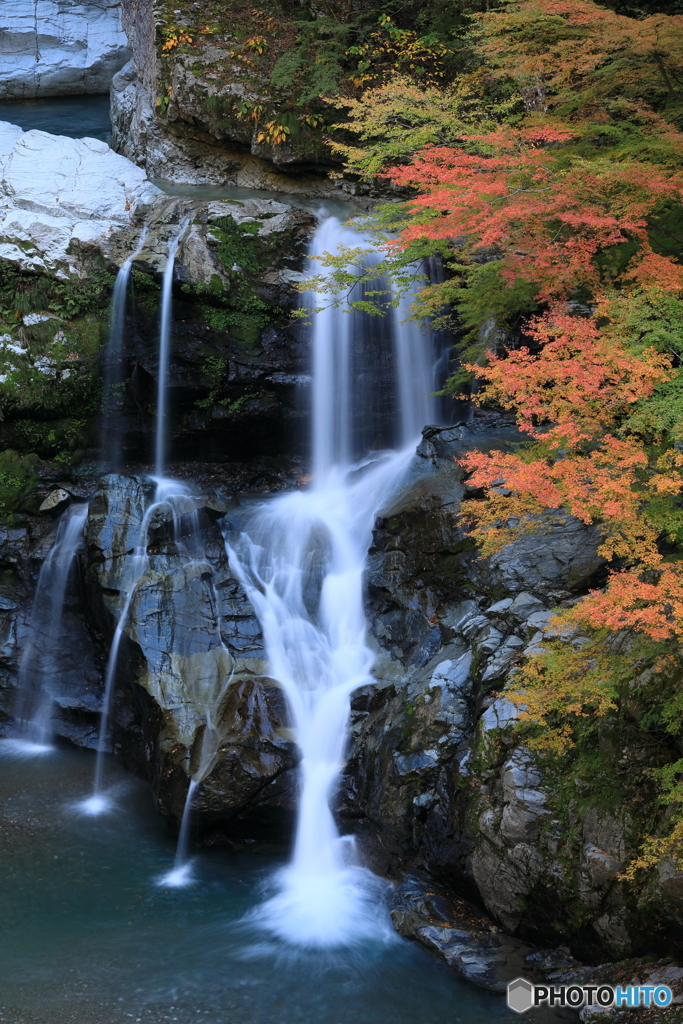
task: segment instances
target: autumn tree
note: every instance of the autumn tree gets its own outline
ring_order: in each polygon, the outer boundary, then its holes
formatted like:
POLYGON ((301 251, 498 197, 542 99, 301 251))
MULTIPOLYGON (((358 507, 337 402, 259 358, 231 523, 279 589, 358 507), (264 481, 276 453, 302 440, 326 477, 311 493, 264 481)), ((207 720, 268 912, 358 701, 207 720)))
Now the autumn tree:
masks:
MULTIPOLYGON (((683 16, 654 13, 635 20, 586 0, 513 0, 476 18, 477 57, 450 86, 420 91, 401 79, 382 83, 348 106, 346 151, 350 169, 367 178, 381 173, 408 198, 381 209, 374 220, 385 254, 377 272, 403 274, 421 256, 440 253, 447 269, 446 280, 419 293, 416 313, 450 316, 483 341, 467 369, 483 384, 477 399, 513 413, 527 442, 513 451, 473 452, 463 460, 470 490, 463 510, 468 530, 487 554, 521 533, 545 529, 548 515, 571 514, 598 531, 609 575, 605 586, 559 612, 538 653, 521 664, 506 694, 516 703, 527 741, 559 758, 610 716, 634 719, 659 751, 651 775, 675 813, 661 831, 651 833, 632 871, 670 855, 683 863, 683 689, 683 306, 683 16), (493 322, 499 340, 509 327, 506 345, 482 337, 493 322)), ((340 294, 352 279, 347 267, 330 257, 340 294)))

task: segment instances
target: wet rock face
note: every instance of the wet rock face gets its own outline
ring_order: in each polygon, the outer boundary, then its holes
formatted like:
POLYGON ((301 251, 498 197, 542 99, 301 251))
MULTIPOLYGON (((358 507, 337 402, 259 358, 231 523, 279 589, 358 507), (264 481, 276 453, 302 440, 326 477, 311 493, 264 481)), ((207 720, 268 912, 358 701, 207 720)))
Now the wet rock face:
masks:
POLYGON ((52 96, 108 93, 113 75, 131 58, 127 39, 122 29, 119 5, 111 4, 106 0, 3 0, 0 16, 0 99, 12 100, 52 96))
POLYGON ((293 804, 292 773, 297 757, 286 732, 286 714, 280 690, 266 674, 259 626, 237 582, 231 577, 217 520, 227 509, 216 494, 183 495, 161 503, 149 514, 155 490, 152 480, 105 476, 93 498, 87 529, 88 560, 87 585, 93 625, 110 638, 122 613, 126 611, 114 713, 113 746, 128 767, 150 779, 161 813, 177 824, 181 815, 190 776, 201 783, 195 799, 201 828, 212 833, 212 841, 279 837, 290 821, 293 804))
POLYGON ((86 627, 81 573, 84 551, 77 552, 66 588, 62 627, 57 637, 48 637, 46 641, 34 629, 33 602, 40 569, 54 539, 57 522, 48 516, 24 518, 23 525, 0 529, 0 715, 0 732, 13 732, 12 717, 16 710, 20 662, 29 645, 33 652, 32 666, 37 689, 49 689, 53 702, 52 726, 56 736, 87 748, 95 748, 102 696, 103 656, 101 649, 86 627))
MULTIPOLYGON (((522 657, 539 649, 557 603, 570 602, 593 585, 603 569, 596 531, 564 515, 548 515, 540 528, 486 560, 478 560, 464 537, 457 515, 464 491, 456 459, 463 446, 501 446, 495 436, 472 435, 462 428, 428 428, 401 492, 378 519, 367 570, 369 624, 377 652, 377 687, 354 697, 349 759, 339 802, 341 818, 362 837, 371 864, 392 876, 418 868, 483 906, 506 931, 530 941, 552 944, 575 941, 586 956, 619 957, 638 947, 638 933, 655 910, 670 922, 681 913, 663 888, 674 894, 678 883, 663 872, 659 894, 652 893, 650 906, 637 908, 619 876, 627 859, 633 824, 628 816, 586 800, 562 813, 568 802, 515 733, 516 710, 499 692, 522 657)), ((428 945, 434 942, 417 927, 414 937, 428 945)), ((439 953, 448 960, 448 942, 439 953)))

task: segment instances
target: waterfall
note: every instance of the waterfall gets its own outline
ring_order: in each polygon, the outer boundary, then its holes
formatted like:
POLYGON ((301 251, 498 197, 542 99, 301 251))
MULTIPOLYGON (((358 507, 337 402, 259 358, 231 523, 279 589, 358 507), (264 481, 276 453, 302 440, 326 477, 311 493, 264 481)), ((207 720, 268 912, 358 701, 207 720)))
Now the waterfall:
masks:
POLYGON ((187 885, 192 881, 191 872, 191 866, 189 858, 189 836, 192 813, 194 794, 198 784, 197 780, 191 779, 189 784, 183 811, 177 844, 175 860, 173 869, 162 877, 158 884, 165 887, 178 888, 187 885))
POLYGON ((54 680, 59 674, 59 646, 62 630, 62 620, 69 579, 73 562, 82 537, 87 514, 87 504, 80 503, 69 506, 60 519, 53 543, 41 567, 30 617, 28 633, 19 667, 18 688, 14 716, 19 725, 19 738, 5 741, 16 754, 44 753, 51 749, 52 732, 51 725, 54 680))
MULTIPOLYGON (((183 235, 189 222, 186 218, 170 240, 162 282, 159 346, 159 358, 155 450, 156 488, 153 502, 144 514, 132 555, 128 556, 131 573, 128 581, 127 592, 113 636, 107 664, 98 738, 96 762, 92 794, 78 805, 83 813, 95 816, 109 809, 111 801, 103 792, 104 759, 107 749, 110 717, 120 646, 132 602, 139 582, 148 566, 147 549, 147 533, 152 514, 163 502, 187 494, 187 488, 182 484, 162 478, 166 452, 165 436, 166 432, 168 371, 172 318, 172 289, 175 258, 183 235)), ((112 314, 112 340, 122 346, 123 314, 128 276, 134 255, 122 266, 116 281, 120 286, 118 297, 113 305, 117 312, 112 314)), ((142 236, 136 253, 140 251, 145 240, 142 236)))
POLYGON ((104 395, 101 449, 104 461, 116 472, 120 467, 122 443, 123 361, 125 316, 128 285, 133 262, 143 248, 149 230, 145 225, 140 235, 136 249, 124 262, 117 273, 112 294, 108 343, 104 363, 104 395))
MULTIPOLYGON (((313 473, 317 479, 334 465, 348 466, 371 450, 403 447, 419 435, 421 428, 436 417, 434 401, 428 397, 435 389, 431 339, 416 322, 405 322, 413 295, 408 291, 395 309, 387 297, 383 316, 372 316, 347 306, 334 309, 329 295, 315 293, 304 296, 304 306, 323 309, 314 316, 312 336, 313 412, 313 473)), ((362 267, 376 266, 380 259, 370 238, 331 216, 320 225, 311 242, 309 255, 317 259, 342 247, 365 250, 362 267)), ((370 284, 356 285, 349 298, 354 301, 370 298, 369 293, 391 292, 390 284, 384 277, 370 284)))
POLYGON ((157 391, 157 415, 155 449, 155 476, 163 477, 166 463, 168 426, 167 421, 168 387, 168 376, 172 320, 172 291, 175 260, 182 236, 190 221, 184 220, 170 242, 166 266, 164 270, 162 281, 159 345, 159 357, 157 391))
MULTIPOLYGON (((403 324, 406 308, 404 303, 381 318, 343 308, 327 308, 315 315, 312 331, 313 487, 308 491, 284 495, 261 507, 235 545, 225 541, 232 570, 243 584, 261 622, 271 674, 284 689, 301 758, 299 805, 292 862, 275 879, 276 894, 258 910, 259 924, 285 941, 304 946, 334 946, 391 933, 378 905, 383 883, 359 864, 352 838, 339 834, 331 806, 344 762, 351 693, 372 681, 373 654, 367 643, 363 596, 363 570, 376 514, 394 490, 411 457, 422 425, 433 420, 430 341, 416 326, 403 324), (398 452, 369 452, 391 444, 403 446, 398 452)), ((336 251, 340 245, 368 248, 367 263, 377 258, 369 250, 369 240, 331 217, 320 225, 311 245, 311 256, 336 251)), ((329 302, 328 296, 313 296, 316 307, 329 302)))

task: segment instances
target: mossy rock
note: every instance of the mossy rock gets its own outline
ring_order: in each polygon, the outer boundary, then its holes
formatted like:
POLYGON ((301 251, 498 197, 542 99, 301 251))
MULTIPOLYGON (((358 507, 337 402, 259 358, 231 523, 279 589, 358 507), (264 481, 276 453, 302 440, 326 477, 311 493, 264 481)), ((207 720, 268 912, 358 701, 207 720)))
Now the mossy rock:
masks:
POLYGON ((40 460, 36 454, 22 455, 11 449, 0 452, 0 517, 5 517, 16 511, 24 510, 29 494, 35 489, 38 480, 38 473, 40 460))

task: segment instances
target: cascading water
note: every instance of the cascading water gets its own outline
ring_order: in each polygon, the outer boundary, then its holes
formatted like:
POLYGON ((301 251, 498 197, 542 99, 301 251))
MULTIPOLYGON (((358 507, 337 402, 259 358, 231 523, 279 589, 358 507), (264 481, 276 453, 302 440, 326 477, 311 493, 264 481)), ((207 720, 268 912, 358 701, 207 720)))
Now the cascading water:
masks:
POLYGON ((104 363, 104 393, 102 431, 102 447, 103 459, 114 472, 120 468, 122 441, 121 411, 122 407, 124 333, 126 306, 129 280, 133 262, 142 250, 149 230, 145 226, 142 230, 135 250, 119 269, 114 285, 111 304, 109 338, 104 363))
MULTIPOLYGON (((422 427, 435 418, 435 407, 430 395, 435 389, 431 341, 417 322, 405 322, 413 295, 409 291, 394 309, 387 301, 384 316, 372 316, 346 306, 335 308, 327 294, 307 294, 303 300, 305 307, 322 309, 314 317, 312 347, 313 395, 312 469, 317 479, 334 465, 349 466, 370 451, 401 447, 418 437, 422 427)), ((372 239, 331 217, 323 221, 312 240, 308 254, 316 260, 342 247, 366 250, 363 266, 376 266, 381 257, 372 247, 372 239)), ((362 300, 370 292, 390 292, 390 284, 385 278, 368 285, 358 285, 349 299, 362 300)))
POLYGON ((52 737, 51 720, 53 700, 53 680, 59 673, 59 645, 66 594, 73 562, 82 539, 87 513, 87 504, 81 503, 69 507, 61 517, 52 546, 41 568, 29 622, 29 630, 19 667, 18 692, 14 714, 19 726, 19 737, 3 742, 3 749, 26 755, 43 753, 50 750, 52 737))
POLYGON ((170 242, 166 266, 164 270, 162 282, 157 393, 157 416, 155 446, 155 475, 160 478, 164 475, 167 450, 168 379, 172 318, 172 291, 175 260, 182 237, 190 221, 184 220, 170 242))
MULTIPOLYGON (((346 309, 325 308, 313 318, 313 486, 309 491, 284 495, 261 508, 237 544, 226 543, 231 567, 244 586, 261 622, 271 671, 285 692, 301 757, 299 809, 292 862, 276 879, 277 893, 260 908, 258 920, 268 931, 298 946, 332 946, 393 934, 378 907, 383 883, 357 863, 352 838, 340 836, 330 807, 344 761, 351 692, 372 682, 373 653, 367 645, 362 577, 376 512, 392 493, 411 457, 421 427, 434 419, 430 396, 432 358, 427 337, 404 323, 405 307, 381 319, 346 309), (382 437, 404 447, 399 452, 366 454, 382 437), (381 403, 372 404, 373 386, 380 390, 381 403)), ((369 247, 369 241, 332 217, 321 224, 311 244, 311 256, 336 251, 340 245, 369 247)), ((314 306, 326 306, 327 296, 313 296, 314 306)))
MULTIPOLYGON (((97 815, 108 809, 111 802, 102 791, 103 781, 104 757, 107 749, 110 714, 120 646, 131 605, 139 582, 148 565, 147 550, 147 536, 150 519, 160 504, 176 495, 184 495, 187 489, 181 484, 163 478, 166 449, 167 384, 172 318, 172 289, 175 258, 188 221, 184 220, 170 241, 166 265, 163 273, 159 341, 159 372, 155 447, 156 487, 154 500, 145 513, 132 555, 127 556, 129 570, 125 598, 118 619, 109 654, 105 679, 105 689, 101 714, 92 795, 79 805, 83 813, 97 815)), ((120 332, 122 340, 125 287, 130 267, 124 276, 122 267, 120 272, 121 282, 115 324, 121 324, 120 332)), ((142 238, 137 251, 143 246, 142 238)))

